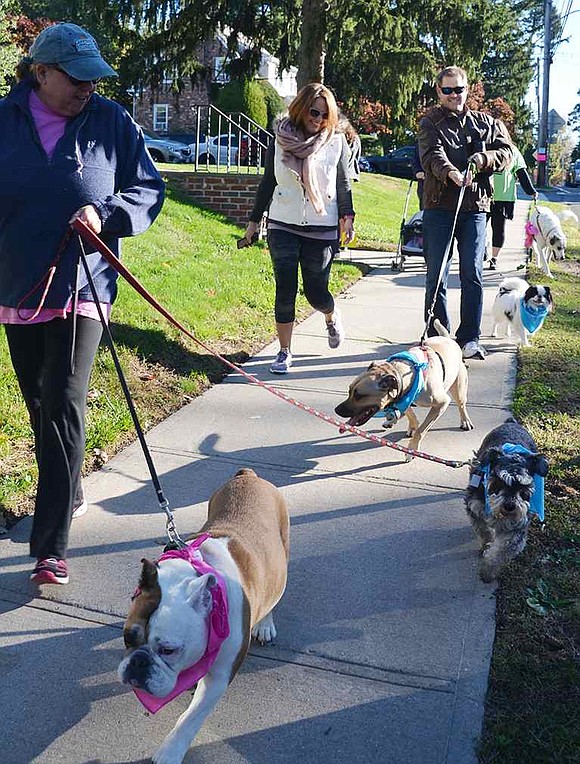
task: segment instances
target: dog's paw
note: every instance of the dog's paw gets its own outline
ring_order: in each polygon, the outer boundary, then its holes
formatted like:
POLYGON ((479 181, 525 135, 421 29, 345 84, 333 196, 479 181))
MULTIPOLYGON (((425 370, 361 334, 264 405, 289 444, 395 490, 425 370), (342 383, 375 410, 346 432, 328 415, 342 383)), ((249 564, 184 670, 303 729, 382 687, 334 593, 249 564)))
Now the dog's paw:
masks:
POLYGON ((474 425, 473 424, 469 418, 466 419, 461 421, 460 425, 460 429, 464 431, 469 431, 474 429, 474 425))
POLYGON ((500 568, 498 565, 491 562, 486 558, 486 554, 487 550, 484 550, 479 563, 478 571, 481 581, 485 583, 491 583, 496 580, 499 574, 500 568))
POLYGON ((271 612, 254 626, 251 632, 252 638, 262 645, 273 642, 277 635, 277 633, 271 612))

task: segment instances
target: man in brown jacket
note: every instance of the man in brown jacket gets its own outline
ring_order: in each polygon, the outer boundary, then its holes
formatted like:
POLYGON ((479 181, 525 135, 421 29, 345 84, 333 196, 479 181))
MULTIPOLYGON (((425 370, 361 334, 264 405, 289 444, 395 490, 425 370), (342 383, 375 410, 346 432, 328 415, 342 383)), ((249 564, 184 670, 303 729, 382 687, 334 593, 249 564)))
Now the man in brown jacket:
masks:
MULTIPOLYGON (((437 74, 436 85, 439 105, 430 110, 420 122, 419 143, 420 162, 425 173, 423 193, 423 225, 424 249, 427 265, 425 315, 427 319, 443 264, 443 258, 451 236, 462 184, 465 188, 454 233, 458 248, 461 290, 460 321, 455 338, 463 350, 464 358, 484 359, 485 351, 479 342, 483 299, 482 272, 486 238, 486 222, 492 195, 491 175, 508 167, 512 158, 512 146, 504 124, 487 113, 466 109, 468 88, 466 71, 451 65, 437 74)), ((433 314, 450 332, 451 328, 447 310, 447 284, 451 261, 451 254, 443 270, 433 314)), ((437 333, 430 324, 428 331, 429 336, 437 333)))

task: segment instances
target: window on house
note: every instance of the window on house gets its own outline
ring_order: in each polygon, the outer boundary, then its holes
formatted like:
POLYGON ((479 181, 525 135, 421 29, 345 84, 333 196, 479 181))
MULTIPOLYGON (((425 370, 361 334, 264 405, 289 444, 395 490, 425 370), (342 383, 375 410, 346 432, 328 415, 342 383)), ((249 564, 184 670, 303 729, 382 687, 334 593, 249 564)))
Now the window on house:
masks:
POLYGON ((169 104, 155 104, 153 108, 153 129, 160 134, 167 133, 169 128, 168 122, 169 104))
POLYGON ((224 72, 225 57, 214 57, 213 62, 213 81, 220 83, 226 83, 229 81, 229 77, 225 71, 224 72))

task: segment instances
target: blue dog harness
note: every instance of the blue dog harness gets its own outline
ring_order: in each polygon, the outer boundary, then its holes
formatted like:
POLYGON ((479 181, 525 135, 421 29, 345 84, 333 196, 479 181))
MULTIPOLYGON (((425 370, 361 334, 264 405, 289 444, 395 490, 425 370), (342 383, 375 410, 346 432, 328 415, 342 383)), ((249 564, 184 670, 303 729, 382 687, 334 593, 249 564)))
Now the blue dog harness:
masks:
POLYGON ((543 305, 536 307, 538 308, 528 306, 522 297, 520 304, 520 318, 525 329, 531 334, 540 329, 548 313, 547 307, 543 305))
POLYGON ((387 358, 386 362, 391 362, 395 360, 402 360, 411 364, 414 374, 412 383, 406 394, 376 414, 385 417, 390 414, 394 417, 398 418, 404 414, 409 407, 413 404, 424 388, 425 384, 425 373, 428 368, 429 364, 428 360, 419 361, 415 355, 408 351, 402 351, 387 358))
MULTIPOLYGON (((529 512, 536 514, 542 523, 544 520, 544 487, 545 481, 544 477, 537 474, 533 474, 534 490, 530 501, 529 512)), ((481 468, 481 472, 483 476, 485 501, 484 513, 486 517, 490 516, 492 511, 489 502, 488 491, 487 487, 490 469, 489 464, 481 468)), ((502 447, 503 453, 519 453, 527 455, 534 453, 520 444, 505 443, 502 447)))

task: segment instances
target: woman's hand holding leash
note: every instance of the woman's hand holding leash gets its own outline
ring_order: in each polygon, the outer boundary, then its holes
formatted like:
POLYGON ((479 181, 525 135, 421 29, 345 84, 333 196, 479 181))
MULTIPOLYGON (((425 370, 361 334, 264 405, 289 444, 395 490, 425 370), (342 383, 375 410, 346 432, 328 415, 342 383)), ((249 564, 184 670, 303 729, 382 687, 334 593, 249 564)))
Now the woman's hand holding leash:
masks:
POLYGON ((70 226, 77 219, 84 223, 87 227, 97 235, 101 234, 102 226, 102 221, 95 207, 91 205, 86 205, 75 212, 69 221, 70 226))

